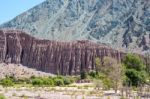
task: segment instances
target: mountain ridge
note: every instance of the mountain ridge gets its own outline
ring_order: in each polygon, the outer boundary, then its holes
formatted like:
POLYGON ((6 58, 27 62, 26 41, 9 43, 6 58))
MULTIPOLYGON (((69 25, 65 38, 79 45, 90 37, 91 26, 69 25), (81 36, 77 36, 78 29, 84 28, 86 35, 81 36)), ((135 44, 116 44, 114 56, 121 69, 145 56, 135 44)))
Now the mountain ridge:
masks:
POLYGON ((68 41, 81 40, 90 40, 94 42, 100 43, 104 43, 111 46, 111 47, 119 49, 123 49, 127 51, 141 53, 150 51, 150 0, 122 0, 88 0, 90 1, 84 0, 47 0, 40 4, 18 16, 12 20, 8 22, 1 25, 0 28, 8 28, 19 29, 25 31, 35 37, 52 40, 68 41))

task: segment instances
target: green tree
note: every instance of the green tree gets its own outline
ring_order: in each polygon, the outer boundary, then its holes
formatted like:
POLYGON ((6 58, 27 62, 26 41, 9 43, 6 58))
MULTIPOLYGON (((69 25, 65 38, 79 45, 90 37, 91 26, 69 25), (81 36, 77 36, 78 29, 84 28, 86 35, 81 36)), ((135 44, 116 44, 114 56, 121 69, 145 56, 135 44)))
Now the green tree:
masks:
POLYGON ((146 79, 146 75, 147 75, 145 68, 146 67, 143 62, 140 58, 139 56, 132 54, 128 54, 125 58, 123 62, 125 67, 126 67, 125 74, 127 78, 125 81, 126 84, 128 85, 137 86, 141 84, 145 83, 146 79))
MULTIPOLYGON (((103 86, 104 84, 105 88, 108 88, 112 86, 110 85, 114 86, 115 91, 117 92, 118 86, 121 82, 122 76, 122 70, 123 72, 122 68, 123 70, 121 63, 117 62, 117 60, 110 57, 105 57, 104 56, 103 61, 102 63, 99 58, 96 58, 95 63, 96 61, 96 69, 98 77, 99 79, 100 77, 103 81, 103 86), (101 77, 102 74, 104 77, 101 77)), ((92 73, 92 76, 94 76, 96 75, 92 73)))
POLYGON ((102 69, 101 70, 102 66, 102 62, 101 62, 100 58, 97 57, 95 60, 95 65, 96 73, 100 72, 102 69))
POLYGON ((149 77, 150 75, 150 60, 149 62, 150 58, 150 52, 148 53, 149 52, 145 53, 145 57, 146 69, 147 73, 148 71, 149 77))
POLYGON ((128 85, 138 86, 140 84, 144 83, 146 79, 146 72, 142 71, 138 71, 134 69, 127 69, 125 75, 126 73, 127 79, 128 77, 127 81, 128 85))
POLYGON ((123 74, 123 69, 121 63, 117 62, 117 60, 110 57, 104 57, 103 69, 102 72, 107 75, 107 77, 111 80, 113 84, 112 84, 114 87, 116 93, 118 89, 118 86, 122 83, 122 79, 121 81, 123 74))
POLYGON ((124 62, 123 62, 127 69, 134 69, 138 71, 144 70, 146 66, 144 64, 140 57, 136 55, 132 54, 127 54, 127 55, 124 60, 124 62))

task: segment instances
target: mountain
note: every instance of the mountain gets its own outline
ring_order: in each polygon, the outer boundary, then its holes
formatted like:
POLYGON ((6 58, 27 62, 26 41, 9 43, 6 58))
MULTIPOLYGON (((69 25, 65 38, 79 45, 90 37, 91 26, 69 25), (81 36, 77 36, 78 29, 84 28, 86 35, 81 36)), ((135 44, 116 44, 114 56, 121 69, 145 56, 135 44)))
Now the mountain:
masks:
POLYGON ((6 28, 17 29, 25 31, 35 37, 43 39, 56 40, 63 41, 86 40, 90 40, 99 43, 104 43, 114 48, 129 51, 133 51, 139 53, 146 52, 150 51, 150 0, 47 0, 40 4, 16 17, 10 21, 0 25, 0 28, 6 28))

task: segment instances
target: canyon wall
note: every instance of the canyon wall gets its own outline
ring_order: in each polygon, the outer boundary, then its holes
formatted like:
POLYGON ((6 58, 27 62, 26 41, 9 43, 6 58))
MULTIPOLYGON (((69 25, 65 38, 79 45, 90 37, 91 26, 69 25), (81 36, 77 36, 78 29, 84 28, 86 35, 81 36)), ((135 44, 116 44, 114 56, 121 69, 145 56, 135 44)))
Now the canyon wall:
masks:
POLYGON ((64 75, 70 75, 79 74, 81 70, 85 69, 87 70, 91 70, 95 68, 95 58, 98 57, 102 59, 105 56, 109 56, 114 58, 118 60, 119 63, 125 54, 116 50, 114 50, 108 47, 109 46, 102 45, 87 41, 82 41, 64 42, 54 41, 44 40, 40 40, 30 36, 27 34, 23 32, 16 30, 0 30, 0 60, 1 62, 10 63, 21 64, 25 66, 46 72, 52 73, 56 74, 57 73, 64 75))

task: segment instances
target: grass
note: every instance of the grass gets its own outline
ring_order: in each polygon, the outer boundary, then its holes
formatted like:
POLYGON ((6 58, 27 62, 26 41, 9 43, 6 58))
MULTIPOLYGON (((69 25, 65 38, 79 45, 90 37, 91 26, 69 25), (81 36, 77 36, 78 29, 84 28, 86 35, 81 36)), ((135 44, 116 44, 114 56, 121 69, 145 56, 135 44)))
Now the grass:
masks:
POLYGON ((0 94, 0 99, 6 99, 6 97, 2 94, 0 94))
POLYGON ((20 97, 23 99, 29 99, 27 98, 29 97, 24 94, 23 93, 20 97))
POLYGON ((24 87, 28 88, 35 87, 31 84, 14 84, 14 86, 12 87, 19 88, 24 87))
POLYGON ((13 92, 12 96, 16 96, 18 94, 14 93, 13 92))
POLYGON ((76 87, 79 89, 83 89, 83 87, 81 86, 76 87))

